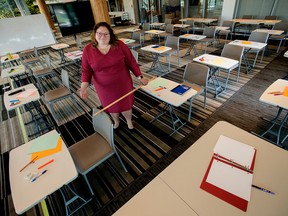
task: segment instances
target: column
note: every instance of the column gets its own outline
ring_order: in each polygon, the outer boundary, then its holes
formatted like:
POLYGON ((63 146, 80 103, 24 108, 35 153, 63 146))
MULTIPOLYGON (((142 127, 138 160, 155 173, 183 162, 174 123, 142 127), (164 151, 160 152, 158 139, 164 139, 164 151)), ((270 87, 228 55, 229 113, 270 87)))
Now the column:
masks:
POLYGON ((90 0, 92 10, 95 22, 95 23, 102 22, 106 22, 110 24, 111 24, 109 14, 106 0, 90 0))
POLYGON ((48 23, 48 24, 52 30, 53 32, 57 30, 56 29, 53 22, 49 11, 47 6, 45 2, 45 0, 36 0, 38 6, 41 13, 42 14, 44 14, 48 23))

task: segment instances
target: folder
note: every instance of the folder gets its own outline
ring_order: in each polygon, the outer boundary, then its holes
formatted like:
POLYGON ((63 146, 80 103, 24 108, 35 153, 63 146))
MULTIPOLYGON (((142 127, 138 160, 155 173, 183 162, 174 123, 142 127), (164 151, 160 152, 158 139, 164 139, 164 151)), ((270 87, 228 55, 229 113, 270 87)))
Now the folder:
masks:
POLYGON ((256 154, 256 148, 221 135, 218 140, 215 146, 214 151, 206 172, 200 186, 200 188, 211 194, 236 207, 243 211, 247 211, 248 203, 250 201, 252 181, 256 154))
POLYGON ((182 95, 188 91, 191 87, 187 86, 183 84, 179 85, 172 89, 171 92, 181 95, 182 95))

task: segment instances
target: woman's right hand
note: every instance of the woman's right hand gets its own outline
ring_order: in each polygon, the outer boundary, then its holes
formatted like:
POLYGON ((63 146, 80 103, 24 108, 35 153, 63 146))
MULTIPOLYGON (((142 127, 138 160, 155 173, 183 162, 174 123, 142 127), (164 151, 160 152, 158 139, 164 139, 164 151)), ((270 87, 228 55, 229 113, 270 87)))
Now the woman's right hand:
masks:
POLYGON ((82 99, 86 99, 88 97, 87 88, 83 87, 81 87, 80 90, 80 96, 82 99))

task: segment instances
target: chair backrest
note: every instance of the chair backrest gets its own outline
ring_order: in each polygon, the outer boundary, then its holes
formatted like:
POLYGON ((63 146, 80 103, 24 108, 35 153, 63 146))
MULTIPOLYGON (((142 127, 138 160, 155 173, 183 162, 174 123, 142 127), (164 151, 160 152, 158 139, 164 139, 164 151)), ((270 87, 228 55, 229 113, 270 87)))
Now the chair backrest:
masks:
POLYGON ((64 86, 70 90, 69 77, 68 72, 66 70, 62 69, 61 72, 61 79, 64 86))
POLYGON ((282 22, 275 23, 274 28, 273 26, 273 30, 282 30, 286 32, 288 32, 288 22, 280 21, 282 22))
POLYGON ((198 85, 206 87, 207 85, 209 74, 210 69, 208 66, 201 64, 193 62, 187 64, 183 75, 183 81, 191 83, 194 83, 198 85))
POLYGON ((143 23, 143 29, 142 27, 143 31, 147 31, 150 30, 150 24, 148 23, 143 23))
POLYGON ((165 46, 170 47, 173 49, 175 49, 179 50, 179 37, 173 36, 167 36, 165 43, 165 46))
POLYGON ((191 27, 195 26, 194 25, 194 20, 187 20, 185 24, 189 25, 191 27))
POLYGON ((243 56, 244 48, 244 47, 228 44, 225 44, 221 53, 221 56, 224 57, 236 60, 240 62, 241 62, 242 56, 243 56))
POLYGON ((267 42, 269 35, 268 33, 262 32, 253 32, 255 31, 251 32, 250 37, 249 35, 248 41, 252 41, 256 42, 267 43, 267 42))
POLYGON ((225 27, 229 27, 229 30, 233 30, 234 28, 235 22, 233 21, 225 20, 224 22, 223 20, 222 26, 225 27))
POLYGON ((165 23, 164 21, 165 25, 172 24, 172 19, 170 18, 165 18, 165 23))
POLYGON ((214 27, 205 27, 203 32, 203 36, 204 35, 208 38, 215 38, 216 28, 214 27))
POLYGON ((104 111, 96 115, 95 114, 100 110, 96 108, 93 108, 93 114, 92 121, 95 132, 98 132, 101 136, 105 138, 106 140, 113 148, 114 150, 114 140, 113 127, 113 123, 108 114, 105 112, 104 111))
POLYGON ((52 69, 52 67, 50 57, 49 55, 46 55, 44 56, 45 62, 48 68, 52 69))
POLYGON ((268 20, 277 20, 278 18, 278 16, 265 16, 265 18, 263 19, 268 20))
POLYGON ((195 18, 199 18, 203 17, 199 14, 196 14, 191 17, 195 18))
POLYGON ((78 47, 82 50, 83 49, 82 40, 77 34, 76 39, 76 43, 77 47, 78 47))
POLYGON ((140 43, 142 42, 141 37, 141 32, 139 31, 135 31, 137 32, 133 32, 132 37, 132 39, 140 43))
POLYGON ((167 26, 166 24, 165 32, 173 34, 174 29, 174 25, 172 24, 168 24, 167 26))
POLYGON ((36 57, 38 57, 38 51, 36 47, 33 48, 35 56, 36 57))
POLYGON ((243 15, 242 18, 245 19, 254 19, 254 16, 252 15, 243 15))
POLYGON ((131 52, 137 63, 138 63, 138 52, 135 50, 131 50, 131 52))

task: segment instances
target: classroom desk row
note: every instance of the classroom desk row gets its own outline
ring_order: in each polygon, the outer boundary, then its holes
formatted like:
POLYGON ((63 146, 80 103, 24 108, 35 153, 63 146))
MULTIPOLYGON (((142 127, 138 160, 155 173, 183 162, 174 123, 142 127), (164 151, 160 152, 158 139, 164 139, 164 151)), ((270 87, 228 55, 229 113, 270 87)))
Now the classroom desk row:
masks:
MULTIPOLYGON (((146 186, 119 209, 113 216, 141 215, 161 215, 170 216, 181 215, 216 216, 225 215, 241 216, 239 215, 253 216, 257 215, 266 216, 282 216, 288 214, 288 208, 286 201, 288 198, 288 188, 286 187, 288 179, 288 175, 282 170, 286 170, 286 165, 288 162, 288 152, 262 139, 226 122, 219 121, 180 156, 158 175, 146 186), (252 183, 267 189, 275 193, 274 195, 251 186, 250 198, 248 201, 247 211, 244 211, 200 188, 202 182, 212 157, 214 148, 217 141, 221 135, 250 146, 256 148, 256 155, 252 183)), ((219 173, 219 177, 225 178, 224 174, 219 173)), ((231 141, 230 146, 235 144, 231 141)))

